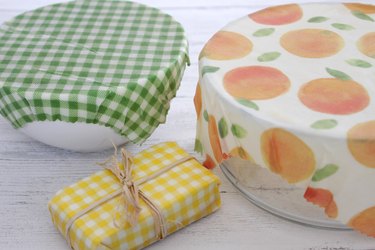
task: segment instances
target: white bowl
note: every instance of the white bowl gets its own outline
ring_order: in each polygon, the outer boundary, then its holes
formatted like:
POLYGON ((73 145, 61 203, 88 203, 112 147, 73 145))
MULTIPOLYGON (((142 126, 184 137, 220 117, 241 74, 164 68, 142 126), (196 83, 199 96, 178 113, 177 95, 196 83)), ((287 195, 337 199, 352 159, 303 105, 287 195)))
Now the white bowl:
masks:
POLYGON ((71 123, 60 121, 39 121, 35 122, 29 123, 19 130, 23 132, 23 133, 39 141, 49 145, 69 150, 81 152, 95 152, 107 149, 113 148, 113 143, 117 146, 122 144, 128 141, 127 138, 116 133, 110 128, 96 124, 78 123, 80 122, 71 123))

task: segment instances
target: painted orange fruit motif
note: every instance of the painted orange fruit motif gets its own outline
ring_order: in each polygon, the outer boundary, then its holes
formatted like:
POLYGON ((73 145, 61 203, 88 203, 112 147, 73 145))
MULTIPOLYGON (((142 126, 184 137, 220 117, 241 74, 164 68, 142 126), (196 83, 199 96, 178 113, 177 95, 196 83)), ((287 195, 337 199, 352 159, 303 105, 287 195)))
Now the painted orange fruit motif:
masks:
POLYGON ((280 42, 281 46, 286 50, 291 53, 297 56, 308 58, 317 58, 328 57, 333 55, 339 52, 344 46, 344 41, 342 37, 336 33, 328 30, 320 29, 301 29, 287 32, 281 37, 280 42))
POLYGON ((200 54, 199 58, 206 57, 210 59, 217 60, 224 60, 237 59, 245 56, 251 52, 253 45, 249 39, 242 35, 238 33, 226 31, 219 31, 208 41, 202 50, 200 54))
POLYGON ((356 160, 365 166, 371 168, 375 168, 375 120, 362 123, 355 126, 348 131, 347 140, 348 147, 351 153, 356 160))
POLYGON ((357 45, 358 48, 363 54, 372 58, 375 58, 375 32, 370 32, 372 33, 368 33, 363 36, 358 40, 357 45))
POLYGON ((272 25, 282 25, 292 23, 298 21, 302 16, 302 10, 299 5, 295 4, 286 4, 288 5, 283 5, 271 7, 258 11, 249 15, 250 18, 254 21, 261 24, 272 25))
POLYGON ((361 212, 355 216, 349 221, 348 225, 353 228, 369 236, 374 237, 375 237, 375 206, 373 206, 361 212))
POLYGON ((215 117, 211 115, 209 115, 208 123, 208 127, 209 139, 214 156, 217 162, 221 163, 223 159, 223 155, 220 142, 218 129, 217 128, 215 117))
POLYGON ((247 152, 241 147, 236 147, 232 149, 229 154, 230 157, 238 157, 242 159, 252 161, 253 163, 253 159, 248 152, 247 152))
POLYGON ((274 128, 265 131, 261 137, 261 149, 263 157, 270 170, 280 175, 290 183, 294 183, 305 180, 311 176, 315 169, 316 161, 312 151, 303 141, 293 134, 283 129, 278 128, 274 128))
POLYGON ((304 198, 308 201, 325 209, 325 213, 331 218, 336 218, 338 213, 337 206, 334 200, 333 194, 328 190, 320 188, 316 188, 308 187, 304 195, 304 198))
POLYGON ((194 103, 197 116, 198 120, 199 118, 201 113, 202 107, 202 101, 201 90, 199 82, 198 81, 196 88, 196 90, 194 98, 194 103))
POLYGON ((364 4, 356 3, 344 3, 344 7, 345 6, 349 9, 353 11, 359 11, 366 14, 370 14, 375 13, 375 6, 373 5, 364 4))
POLYGON ((212 158, 207 154, 206 153, 206 158, 204 162, 201 164, 204 166, 208 169, 213 169, 216 165, 216 164, 212 158))
POLYGON ((259 66, 249 66, 247 67, 240 67, 232 70, 226 73, 224 77, 224 87, 227 92, 231 95, 236 98, 241 98, 253 100, 257 100, 268 99, 276 97, 284 93, 289 89, 290 85, 290 81, 288 77, 279 70, 275 68, 271 67, 259 66))
POLYGON ((313 110, 319 112, 331 114, 343 115, 355 113, 360 111, 367 107, 369 103, 369 96, 365 88, 356 82, 354 81, 346 81, 334 78, 319 78, 311 81, 303 85, 300 89, 298 94, 299 98, 304 105, 313 110))

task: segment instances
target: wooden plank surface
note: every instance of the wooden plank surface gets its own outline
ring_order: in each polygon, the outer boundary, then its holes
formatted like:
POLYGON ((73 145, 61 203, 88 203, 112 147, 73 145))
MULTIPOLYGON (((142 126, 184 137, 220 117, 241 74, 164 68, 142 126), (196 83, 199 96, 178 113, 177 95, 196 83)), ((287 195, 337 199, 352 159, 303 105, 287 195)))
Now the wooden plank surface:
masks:
MULTIPOLYGON (((75 153, 47 146, 31 139, 12 128, 4 119, 0 117, 0 249, 35 249, 42 250, 53 249, 58 250, 69 249, 64 240, 53 227, 47 208, 47 203, 57 190, 99 170, 95 163, 107 158, 112 152, 111 150, 97 153, 75 153)), ((147 249, 154 250, 184 249, 188 250, 209 249, 344 249, 375 249, 375 240, 351 231, 338 231, 317 229, 299 225, 280 219, 261 210, 248 202, 234 189, 218 169, 214 171, 222 178, 222 208, 217 212, 153 245, 147 249)), ((161 0, 157 1, 143 0, 141 2, 160 8, 172 15, 185 26, 189 39, 192 65, 187 69, 177 97, 173 100, 166 124, 161 125, 143 146, 129 145, 129 150, 134 153, 159 142, 171 140, 177 141, 182 147, 200 159, 193 151, 195 131, 195 114, 192 100, 198 76, 197 60, 198 54, 205 42, 218 30, 228 22, 265 6, 288 2, 281 0, 230 0, 203 1, 199 0, 161 0)), ((0 0, 0 23, 22 12, 60 1, 56 0, 0 0)))

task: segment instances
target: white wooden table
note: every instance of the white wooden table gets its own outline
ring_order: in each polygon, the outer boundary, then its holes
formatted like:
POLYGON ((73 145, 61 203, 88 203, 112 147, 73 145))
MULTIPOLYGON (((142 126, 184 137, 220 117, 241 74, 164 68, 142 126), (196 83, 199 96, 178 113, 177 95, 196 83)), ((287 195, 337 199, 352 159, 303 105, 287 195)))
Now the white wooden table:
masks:
MULTIPOLYGON (((95 163, 104 159, 112 154, 112 150, 96 153, 74 153, 47 146, 33 140, 13 129, 4 119, 0 117, 0 249, 35 249, 42 250, 52 249, 57 250, 69 248, 52 224, 47 207, 47 203, 57 190, 99 170, 95 163)), ((150 250, 187 249, 191 250, 206 249, 329 249, 375 249, 375 239, 369 238, 352 231, 334 231, 312 228, 285 221, 263 211, 248 202, 225 180, 218 168, 216 172, 222 179, 222 208, 217 212, 149 247, 150 250)), ((141 146, 129 145, 128 149, 134 153, 161 141, 174 140, 189 152, 202 159, 193 152, 195 131, 195 113, 192 100, 198 76, 197 60, 199 51, 211 36, 228 22, 268 5, 286 3, 286 0, 217 0, 213 1, 191 0, 161 0, 157 1, 147 0, 138 1, 157 7, 174 16, 186 29, 190 43, 190 53, 192 65, 187 70, 177 96, 173 101, 166 124, 160 126, 149 140, 141 146)), ((60 0, 0 0, 0 23, 1 23, 24 11, 59 1, 60 0)), ((369 4, 375 0, 367 0, 369 4)))

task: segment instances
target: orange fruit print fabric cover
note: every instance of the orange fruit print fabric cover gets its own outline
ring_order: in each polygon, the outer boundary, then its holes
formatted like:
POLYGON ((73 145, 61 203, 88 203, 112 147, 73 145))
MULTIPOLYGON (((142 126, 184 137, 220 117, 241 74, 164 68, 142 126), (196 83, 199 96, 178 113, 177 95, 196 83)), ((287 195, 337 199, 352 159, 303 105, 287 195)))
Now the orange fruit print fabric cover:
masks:
POLYGON ((253 162, 278 174, 291 184, 306 187, 305 199, 323 208, 327 215, 367 235, 375 237, 375 42, 375 6, 362 4, 291 4, 266 8, 230 23, 212 37, 204 47, 200 55, 200 77, 194 100, 197 113, 197 134, 195 149, 206 157, 205 167, 213 168, 229 157, 239 157, 253 162))

